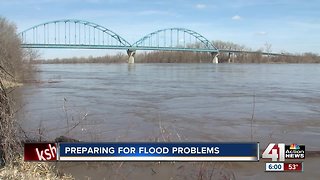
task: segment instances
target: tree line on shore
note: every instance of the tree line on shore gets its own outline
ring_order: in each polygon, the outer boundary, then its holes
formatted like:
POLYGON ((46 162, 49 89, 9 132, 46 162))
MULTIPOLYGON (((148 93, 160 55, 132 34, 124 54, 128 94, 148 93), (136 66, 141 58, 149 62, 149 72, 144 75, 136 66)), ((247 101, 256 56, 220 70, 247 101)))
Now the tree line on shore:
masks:
MULTIPOLYGON (((283 53, 283 55, 263 55, 262 52, 271 53, 271 51, 267 49, 260 49, 252 53, 219 53, 219 63, 320 63, 320 56, 314 53, 292 54, 287 53, 283 53)), ((212 63, 213 57, 210 53, 200 52, 193 52, 171 51, 137 51, 135 55, 135 62, 138 63, 212 63)), ((91 56, 87 57, 58 58, 45 60, 43 59, 34 61, 32 62, 37 64, 41 64, 78 63, 126 63, 128 59, 127 54, 123 53, 118 53, 114 55, 108 55, 96 57, 91 56)), ((223 49, 239 51, 253 51, 249 48, 244 47, 246 46, 236 44, 229 42, 218 41, 214 41, 215 46, 220 49, 223 49)))
POLYGON ((32 74, 29 73, 33 72, 33 67, 31 62, 37 58, 37 52, 33 50, 29 49, 24 49, 20 48, 21 41, 17 34, 15 24, 8 21, 0 16, 0 76, 2 80, 21 82, 26 79, 32 74))
POLYGON ((0 16, 0 166, 5 163, 8 164, 12 163, 15 158, 17 154, 22 153, 21 144, 22 139, 20 137, 21 133, 21 129, 17 121, 14 117, 14 112, 15 112, 13 104, 14 104, 10 94, 13 90, 14 87, 18 84, 22 83, 27 79, 31 77, 34 71, 33 66, 31 62, 36 59, 36 52, 32 50, 28 49, 23 49, 20 47, 21 41, 17 34, 15 25, 4 18, 0 16))
POLYGON ((0 179, 73 179, 70 175, 66 175, 58 172, 58 171, 55 167, 48 163, 25 162, 22 157, 23 155, 23 142, 33 141, 30 137, 28 137, 15 117, 15 113, 18 111, 14 105, 15 103, 12 93, 17 85, 33 77, 35 70, 31 62, 37 58, 37 52, 29 49, 23 49, 20 47, 21 41, 17 34, 15 25, 4 18, 0 16, 0 179))

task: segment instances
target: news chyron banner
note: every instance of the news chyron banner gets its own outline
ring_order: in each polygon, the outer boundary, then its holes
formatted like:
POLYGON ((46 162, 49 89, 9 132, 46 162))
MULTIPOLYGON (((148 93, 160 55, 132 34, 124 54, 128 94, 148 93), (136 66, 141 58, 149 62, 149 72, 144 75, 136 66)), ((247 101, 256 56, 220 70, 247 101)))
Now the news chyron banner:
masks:
POLYGON ((24 147, 24 160, 27 161, 259 161, 259 143, 189 143, 113 143, 84 143, 77 142, 73 143, 26 143, 24 147))

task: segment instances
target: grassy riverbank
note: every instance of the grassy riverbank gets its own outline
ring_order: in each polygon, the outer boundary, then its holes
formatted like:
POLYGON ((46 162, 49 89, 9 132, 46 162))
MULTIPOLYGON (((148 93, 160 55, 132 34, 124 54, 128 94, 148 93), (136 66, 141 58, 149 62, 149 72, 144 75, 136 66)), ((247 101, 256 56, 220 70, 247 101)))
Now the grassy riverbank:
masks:
POLYGON ((22 157, 18 156, 16 156, 15 160, 9 165, 7 165, 1 169, 0 170, 0 179, 41 179, 60 180, 58 179, 67 180, 74 179, 71 175, 61 174, 57 169, 52 163, 38 162, 24 162, 22 157))
POLYGON ((12 81, 4 80, 3 79, 2 83, 5 89, 8 89, 18 87, 24 85, 21 83, 12 81))

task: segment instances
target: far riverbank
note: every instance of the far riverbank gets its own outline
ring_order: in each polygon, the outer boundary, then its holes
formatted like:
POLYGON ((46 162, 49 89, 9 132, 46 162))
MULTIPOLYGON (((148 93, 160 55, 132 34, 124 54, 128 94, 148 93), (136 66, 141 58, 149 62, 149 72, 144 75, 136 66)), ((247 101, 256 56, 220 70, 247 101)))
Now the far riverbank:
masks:
MULTIPOLYGON (((219 56, 219 63, 266 63, 271 64, 278 63, 276 64, 289 63, 320 63, 320 58, 317 54, 309 53, 300 54, 283 56, 274 56, 262 55, 261 52, 255 52, 257 53, 247 54, 243 53, 230 55, 221 53, 219 56)), ((135 63, 212 63, 213 57, 208 53, 184 52, 177 52, 155 51, 148 52, 137 52, 135 56, 135 63)), ((128 59, 127 55, 123 53, 119 53, 115 55, 109 55, 94 57, 91 56, 87 57, 57 58, 55 59, 38 60, 32 62, 34 63, 39 64, 65 64, 88 63, 127 63, 128 59)))

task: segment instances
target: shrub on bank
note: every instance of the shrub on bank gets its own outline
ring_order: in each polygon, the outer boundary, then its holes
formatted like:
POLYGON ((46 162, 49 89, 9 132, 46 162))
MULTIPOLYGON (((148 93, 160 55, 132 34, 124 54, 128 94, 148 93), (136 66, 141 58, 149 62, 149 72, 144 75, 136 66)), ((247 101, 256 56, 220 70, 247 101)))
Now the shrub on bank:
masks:
POLYGON ((13 102, 10 97, 10 93, 9 89, 13 88, 28 78, 33 73, 33 69, 31 61, 37 56, 36 52, 29 50, 24 50, 19 47, 21 42, 16 32, 16 28, 14 24, 9 22, 4 18, 0 17, 0 179, 74 179, 70 176, 60 174, 52 164, 48 163, 24 162, 22 158, 22 140, 26 141, 27 139, 20 139, 21 129, 17 121, 13 116, 14 113, 12 107, 13 102))

